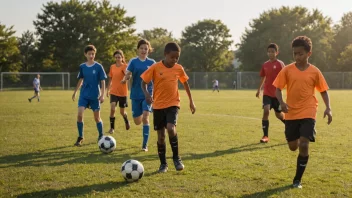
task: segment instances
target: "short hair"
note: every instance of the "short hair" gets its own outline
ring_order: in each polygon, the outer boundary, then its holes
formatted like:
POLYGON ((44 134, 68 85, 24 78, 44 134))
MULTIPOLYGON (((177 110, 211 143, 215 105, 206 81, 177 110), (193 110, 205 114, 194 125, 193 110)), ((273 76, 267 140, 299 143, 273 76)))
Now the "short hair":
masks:
POLYGON ((96 52, 97 51, 94 45, 87 45, 85 48, 84 52, 87 53, 90 51, 92 51, 96 52))
POLYGON ((295 38, 292 42, 292 48, 297 47, 303 47, 306 52, 311 52, 312 50, 313 45, 311 39, 309 37, 305 36, 299 36, 295 38))
POLYGON ((164 49, 164 53, 168 54, 169 53, 173 51, 180 52, 181 52, 181 49, 179 45, 175 42, 170 42, 166 44, 164 49))
POLYGON ((125 63, 126 63, 124 54, 122 50, 116 50, 113 55, 115 57, 116 54, 119 54, 122 58, 122 62, 125 63))
POLYGON ((276 43, 270 43, 267 48, 267 51, 270 47, 271 48, 275 49, 276 53, 277 51, 278 53, 279 47, 276 43))
POLYGON ((147 45, 149 49, 148 53, 154 52, 153 51, 153 49, 149 41, 145 39, 142 39, 138 42, 137 47, 138 50, 141 45, 146 44, 147 45))

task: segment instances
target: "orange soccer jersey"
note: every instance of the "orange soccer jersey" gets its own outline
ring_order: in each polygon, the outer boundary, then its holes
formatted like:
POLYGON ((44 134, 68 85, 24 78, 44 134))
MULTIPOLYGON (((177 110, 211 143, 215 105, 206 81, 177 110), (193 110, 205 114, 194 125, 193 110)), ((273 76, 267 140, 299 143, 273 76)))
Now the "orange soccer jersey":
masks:
POLYGON ((124 77, 126 72, 127 64, 124 64, 118 67, 117 68, 116 64, 112 64, 110 68, 109 76, 111 79, 110 94, 117 96, 124 97, 128 95, 128 90, 127 83, 123 84, 121 84, 121 82, 124 77))
POLYGON ((166 67, 161 61, 154 64, 140 76, 146 84, 153 80, 154 86, 153 97, 154 101, 153 105, 153 109, 162 109, 173 106, 177 106, 180 107, 180 98, 178 90, 178 79, 182 83, 186 82, 190 78, 186 74, 182 66, 178 64, 176 64, 171 68, 166 67))
POLYGON ((295 63, 293 63, 281 69, 282 70, 278 75, 273 84, 276 87, 282 90, 287 85, 287 98, 286 102, 288 106, 288 113, 285 114, 285 120, 292 120, 310 118, 315 119, 316 117, 318 103, 317 99, 315 95, 315 89, 320 92, 328 91, 328 86, 326 82, 324 77, 319 69, 313 65, 310 65, 305 71, 301 71, 296 67, 295 63))

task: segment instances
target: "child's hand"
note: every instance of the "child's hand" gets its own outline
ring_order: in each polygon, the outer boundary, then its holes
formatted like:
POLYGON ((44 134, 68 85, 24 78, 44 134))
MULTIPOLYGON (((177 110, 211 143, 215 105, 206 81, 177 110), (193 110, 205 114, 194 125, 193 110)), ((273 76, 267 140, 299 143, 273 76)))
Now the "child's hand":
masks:
POLYGON ((287 113, 288 113, 289 109, 287 104, 283 102, 283 103, 280 104, 282 112, 287 113))
POLYGON ((327 108, 324 112, 324 119, 327 115, 328 116, 328 120, 327 124, 329 125, 332 121, 332 113, 330 108, 327 108))
POLYGON ((194 101, 190 102, 190 109, 193 115, 196 111, 196 107, 194 103, 192 102, 194 101))
POLYGON ((99 98, 100 103, 103 103, 104 101, 104 96, 102 94, 99 98))
POLYGON ((109 91, 106 92, 106 97, 109 98, 109 91))
POLYGON ((260 90, 258 90, 256 94, 256 97, 259 98, 260 96, 260 90))
POLYGON ((75 101, 76 93, 75 91, 72 96, 72 100, 75 101))
POLYGON ((121 84, 126 84, 126 80, 125 77, 122 81, 121 79, 121 84))
POLYGON ((147 95, 146 96, 146 101, 148 104, 152 104, 153 102, 153 97, 149 94, 147 95))

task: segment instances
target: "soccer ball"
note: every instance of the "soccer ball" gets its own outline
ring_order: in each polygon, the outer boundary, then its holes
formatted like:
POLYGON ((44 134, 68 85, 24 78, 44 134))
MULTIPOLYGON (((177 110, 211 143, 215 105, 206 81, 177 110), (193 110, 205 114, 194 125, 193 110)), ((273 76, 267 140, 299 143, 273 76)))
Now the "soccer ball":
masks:
POLYGON ((127 182, 133 182, 137 181, 143 177, 144 173, 144 169, 143 165, 139 161, 131 159, 126 161, 122 164, 121 171, 122 175, 127 182))
POLYGON ((98 144, 100 151, 106 154, 109 153, 113 152, 116 148, 116 140, 111 136, 103 136, 98 142, 98 144))

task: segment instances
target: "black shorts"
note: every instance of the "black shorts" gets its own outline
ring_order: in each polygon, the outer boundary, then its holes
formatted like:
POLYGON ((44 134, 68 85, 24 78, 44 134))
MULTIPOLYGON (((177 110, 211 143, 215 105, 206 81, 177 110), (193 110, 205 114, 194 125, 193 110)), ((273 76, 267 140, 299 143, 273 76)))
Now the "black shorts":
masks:
POLYGON ((270 109, 272 109, 272 107, 275 111, 276 112, 280 113, 281 111, 281 107, 279 102, 277 98, 275 97, 273 97, 265 95, 263 97, 263 109, 264 107, 264 106, 269 105, 270 105, 270 109))
POLYGON ((304 118, 306 119, 289 120, 285 120, 285 133, 286 139, 288 142, 296 140, 300 138, 301 136, 306 138, 310 140, 311 142, 315 142, 315 119, 309 118, 304 118))
POLYGON ((170 123, 176 126, 177 122, 177 118, 179 109, 180 108, 176 106, 172 106, 167 108, 161 109, 153 109, 153 116, 154 130, 159 130, 167 127, 167 124, 170 123))
POLYGON ((35 94, 39 93, 39 89, 34 88, 34 92, 35 94))
POLYGON ((122 97, 110 94, 110 103, 115 102, 117 106, 118 103, 119 105, 119 107, 122 108, 128 107, 127 98, 126 96, 122 97))

